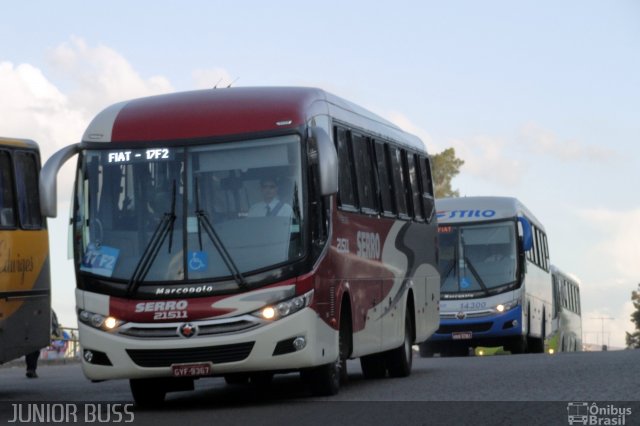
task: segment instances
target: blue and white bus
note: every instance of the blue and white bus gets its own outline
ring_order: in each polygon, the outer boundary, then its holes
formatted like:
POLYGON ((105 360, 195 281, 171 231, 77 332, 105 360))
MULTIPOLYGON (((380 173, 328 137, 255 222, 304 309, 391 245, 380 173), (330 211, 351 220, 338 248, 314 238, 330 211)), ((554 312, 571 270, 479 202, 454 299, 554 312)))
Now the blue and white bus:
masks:
POLYGON ((551 269, 553 284, 553 332, 549 339, 549 349, 555 352, 582 351, 582 326, 580 292, 580 282, 576 277, 564 272, 552 264, 551 269))
POLYGON ((502 346, 513 353, 544 352, 546 335, 552 331, 553 304, 548 244, 545 230, 541 222, 517 199, 505 197, 466 197, 436 200, 439 228, 439 267, 441 278, 440 327, 429 340, 420 345, 421 356, 429 356, 436 352, 442 355, 464 355, 477 346, 502 346))

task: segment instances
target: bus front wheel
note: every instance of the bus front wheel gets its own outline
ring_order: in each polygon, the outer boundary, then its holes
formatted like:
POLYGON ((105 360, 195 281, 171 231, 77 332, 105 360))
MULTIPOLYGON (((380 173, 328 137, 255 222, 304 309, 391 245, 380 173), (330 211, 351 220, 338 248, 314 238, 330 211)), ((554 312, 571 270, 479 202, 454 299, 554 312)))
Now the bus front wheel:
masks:
POLYGON ((130 379, 130 387, 133 398, 137 406, 151 408, 160 406, 164 401, 167 390, 159 380, 149 379, 130 379))
POLYGON ((413 349, 412 351, 413 337, 413 326, 411 317, 408 313, 405 317, 405 326, 404 339, 402 345, 397 348, 387 352, 386 357, 387 368, 391 377, 406 377, 410 375, 412 367, 413 349))
POLYGON ((301 371, 301 377, 310 387, 312 394, 316 396, 331 396, 335 395, 339 392, 340 384, 340 376, 339 359, 338 361, 310 369, 301 371))

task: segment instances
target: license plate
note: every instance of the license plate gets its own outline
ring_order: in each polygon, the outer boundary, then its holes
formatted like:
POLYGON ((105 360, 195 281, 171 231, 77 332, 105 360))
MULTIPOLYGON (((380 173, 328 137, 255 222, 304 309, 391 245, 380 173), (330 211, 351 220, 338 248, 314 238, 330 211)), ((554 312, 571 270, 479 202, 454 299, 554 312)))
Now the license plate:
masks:
POLYGON ((207 376, 212 374, 212 363, 197 363, 195 364, 175 364, 171 366, 172 372, 173 377, 184 377, 203 376, 207 376))
POLYGON ((467 340, 472 339, 472 332, 470 331, 466 331, 468 332, 453 332, 452 335, 452 339, 455 340, 467 340))

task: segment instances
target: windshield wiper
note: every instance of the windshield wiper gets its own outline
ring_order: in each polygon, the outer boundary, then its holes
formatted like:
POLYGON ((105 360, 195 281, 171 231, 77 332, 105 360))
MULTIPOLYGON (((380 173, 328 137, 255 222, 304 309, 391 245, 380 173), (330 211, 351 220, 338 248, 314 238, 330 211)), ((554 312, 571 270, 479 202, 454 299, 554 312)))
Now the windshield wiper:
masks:
POLYGON ((202 244, 201 229, 203 228, 215 247, 223 261, 231 273, 234 279, 240 288, 244 288, 248 285, 244 277, 240 271, 211 223, 207 214, 205 211, 200 209, 198 186, 198 180, 196 178, 194 187, 196 202, 196 216, 198 223, 198 238, 201 252, 203 248, 202 244))
POLYGON ((446 278, 452 273, 450 272, 452 272, 456 262, 455 263, 455 259, 450 262, 450 266, 448 266, 445 273, 441 275, 441 288, 445 283, 446 278))
POLYGON ((171 253, 174 225, 176 217, 175 213, 176 195, 176 182, 174 179, 173 183, 171 207, 170 211, 164 213, 159 224, 154 231, 140 259, 136 265, 136 267, 128 283, 127 292, 130 295, 136 292, 141 282, 144 280, 157 256, 162 245, 169 234, 169 253, 171 253))
POLYGON ((465 256, 464 259, 465 263, 469 268, 472 274, 482 288, 483 292, 487 295, 489 295, 489 291, 487 287, 484 283, 481 277, 473 265, 470 261, 468 257, 465 256))

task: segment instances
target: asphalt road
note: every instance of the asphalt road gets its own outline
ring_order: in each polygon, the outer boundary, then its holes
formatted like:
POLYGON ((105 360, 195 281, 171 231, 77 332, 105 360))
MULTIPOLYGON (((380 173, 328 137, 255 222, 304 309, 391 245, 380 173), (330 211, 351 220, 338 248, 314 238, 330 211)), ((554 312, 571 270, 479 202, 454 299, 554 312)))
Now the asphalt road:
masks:
POLYGON ((280 425, 333 424, 365 425, 428 424, 568 424, 568 415, 579 408, 569 403, 582 403, 582 415, 590 408, 602 424, 610 424, 615 417, 618 424, 640 424, 640 376, 637 372, 640 361, 640 350, 558 354, 554 355, 537 354, 483 357, 439 358, 424 359, 415 355, 412 376, 400 379, 364 380, 357 361, 349 361, 349 382, 336 396, 328 398, 313 397, 295 374, 276 376, 271 386, 265 390, 245 385, 228 386, 222 378, 198 379, 195 391, 168 394, 165 406, 157 410, 139 410, 133 406, 127 381, 90 382, 85 379, 78 364, 39 366, 39 379, 27 379, 21 366, 0 368, 0 424, 16 424, 23 420, 49 420, 48 424, 56 424, 65 409, 74 411, 65 420, 70 423, 125 423, 159 425, 170 424, 257 425, 268 424, 280 425), (49 417, 36 417, 43 414, 37 409, 50 410, 49 417))

